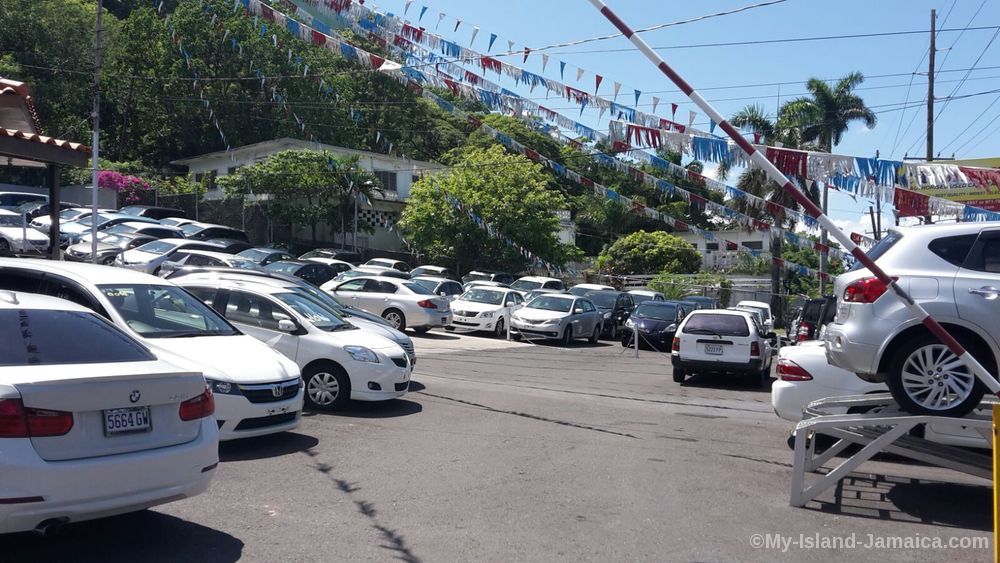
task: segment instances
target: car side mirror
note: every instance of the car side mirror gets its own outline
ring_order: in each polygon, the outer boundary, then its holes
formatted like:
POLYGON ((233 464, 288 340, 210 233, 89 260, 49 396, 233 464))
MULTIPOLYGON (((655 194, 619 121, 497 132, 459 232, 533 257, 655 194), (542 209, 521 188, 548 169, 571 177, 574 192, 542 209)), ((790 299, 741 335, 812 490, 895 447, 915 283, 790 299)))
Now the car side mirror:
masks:
POLYGON ((576 308, 575 310, 574 308, 573 314, 581 314, 585 311, 581 308, 576 308))
POLYGON ((298 327, 294 321, 287 319, 282 319, 278 321, 278 330, 282 332, 289 332, 289 333, 297 331, 298 327))

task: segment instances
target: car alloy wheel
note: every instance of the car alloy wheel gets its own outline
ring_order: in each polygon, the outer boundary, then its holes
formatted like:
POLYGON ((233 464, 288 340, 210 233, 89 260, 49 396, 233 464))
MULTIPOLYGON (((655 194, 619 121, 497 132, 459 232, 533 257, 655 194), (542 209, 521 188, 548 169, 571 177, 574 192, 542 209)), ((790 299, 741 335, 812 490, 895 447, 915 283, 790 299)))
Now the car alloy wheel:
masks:
POLYGON ((402 312, 395 309, 391 309, 383 313, 382 317, 389 323, 392 328, 401 331, 405 329, 405 318, 402 312))
POLYGON ((960 359, 956 356, 943 344, 931 344, 914 350, 903 363, 900 383, 907 396, 920 407, 929 411, 944 411, 964 401, 972 392, 976 379, 960 359))

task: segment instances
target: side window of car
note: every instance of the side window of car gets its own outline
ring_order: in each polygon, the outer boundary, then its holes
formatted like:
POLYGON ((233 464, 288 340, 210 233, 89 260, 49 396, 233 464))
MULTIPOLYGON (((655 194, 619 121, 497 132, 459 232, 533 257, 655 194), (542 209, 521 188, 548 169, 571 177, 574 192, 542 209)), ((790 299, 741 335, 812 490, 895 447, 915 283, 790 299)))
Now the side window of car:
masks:
POLYGON ((107 318, 110 318, 107 312, 104 308, 91 294, 73 282, 57 277, 46 275, 40 288, 42 293, 67 300, 90 309, 107 318))
POLYGON ((448 295, 459 295, 462 293, 462 289, 461 285, 453 282, 449 282, 443 285, 448 295))
POLYGON ((962 267, 966 269, 990 273, 1000 273, 1000 231, 987 231, 980 234, 977 240, 962 267))
POLYGON ((207 305, 214 308, 214 303, 217 291, 216 289, 204 287, 187 287, 185 289, 207 305))
POLYGON ((386 281, 380 281, 376 282, 378 285, 377 292, 385 294, 392 294, 396 293, 398 289, 396 285, 390 282, 386 281))
POLYGON ((34 272, 9 269, 0 269, 0 289, 18 292, 39 293, 39 288, 42 278, 42 274, 34 272))
POLYGON ((372 280, 357 279, 349 281, 342 284, 335 289, 338 291, 353 291, 355 292, 364 291, 366 284, 372 280))
POLYGON ((310 281, 316 285, 322 285, 335 277, 337 272, 330 268, 322 265, 317 265, 312 267, 313 272, 310 281))
POLYGON ((591 312, 595 311, 595 308, 591 302, 587 300, 581 300, 576 303, 576 307, 582 308, 584 312, 591 312))
POLYGON ((928 249, 934 254, 955 266, 961 266, 969 254, 977 238, 977 234, 962 235, 938 238, 932 241, 928 244, 928 249))
POLYGON ((250 325, 269 330, 278 330, 278 321, 292 318, 281 309, 268 300, 259 296, 233 290, 230 295, 225 314, 226 318, 232 321, 250 325))

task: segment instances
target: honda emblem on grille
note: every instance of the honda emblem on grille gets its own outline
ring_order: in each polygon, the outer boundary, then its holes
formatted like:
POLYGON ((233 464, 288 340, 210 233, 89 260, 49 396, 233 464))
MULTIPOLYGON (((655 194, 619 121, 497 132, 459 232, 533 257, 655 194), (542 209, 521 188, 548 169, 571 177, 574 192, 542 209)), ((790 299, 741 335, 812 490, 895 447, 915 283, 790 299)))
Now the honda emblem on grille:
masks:
POLYGON ((130 394, 129 399, 131 403, 137 403, 141 396, 140 390, 136 389, 137 390, 133 390, 130 394))
POLYGON ((284 391, 284 387, 281 385, 272 385, 272 393, 274 397, 282 397, 284 391))

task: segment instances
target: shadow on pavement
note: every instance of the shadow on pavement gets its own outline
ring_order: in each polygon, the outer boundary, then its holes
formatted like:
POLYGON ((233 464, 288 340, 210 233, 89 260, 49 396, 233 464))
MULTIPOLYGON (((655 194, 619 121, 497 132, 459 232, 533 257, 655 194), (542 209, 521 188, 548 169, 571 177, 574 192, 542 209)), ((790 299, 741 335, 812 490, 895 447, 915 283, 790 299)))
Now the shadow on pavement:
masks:
POLYGON ((277 434, 229 441, 220 443, 219 454, 220 462, 228 462, 245 461, 276 457, 297 453, 316 446, 320 442, 316 437, 290 432, 284 432, 277 434))
POLYGON ((52 537, 44 537, 30 533, 5 536, 0 539, 0 560, 7 562, 32 561, 91 561, 105 563, 120 561, 131 563, 138 561, 148 562, 197 561, 201 563, 226 563, 238 561, 242 557, 243 542, 228 534, 191 522, 149 510, 69 525, 65 530, 52 537))
POLYGON ((411 379, 409 387, 409 392, 416 392, 421 391, 426 389, 426 386, 420 382, 411 379))
MULTIPOLYGON (((354 401, 350 403, 342 410, 330 412, 306 412, 303 416, 336 416, 350 418, 390 418, 406 416, 420 413, 423 407, 418 403, 404 399, 393 399, 386 401, 376 401, 372 402, 354 401)), ((415 390, 411 382, 411 391, 415 390)))
POLYGON ((762 393, 770 393, 773 379, 769 379, 763 388, 754 384, 750 384, 744 376, 735 374, 702 373, 698 373, 688 377, 681 386, 688 387, 715 389, 732 389, 751 392, 762 393))
POLYGON ((919 523, 982 531, 992 531, 992 501, 991 488, 987 485, 962 484, 874 474, 851 474, 837 485, 832 501, 817 500, 809 503, 806 508, 842 515, 884 520, 919 523))
POLYGON ((430 340, 460 340, 460 336, 442 332, 435 332, 431 331, 423 333, 411 332, 405 333, 409 336, 421 339, 430 340))

